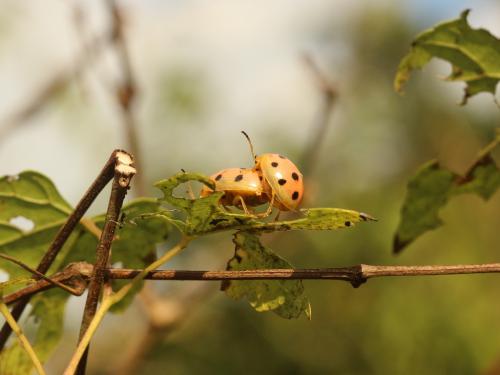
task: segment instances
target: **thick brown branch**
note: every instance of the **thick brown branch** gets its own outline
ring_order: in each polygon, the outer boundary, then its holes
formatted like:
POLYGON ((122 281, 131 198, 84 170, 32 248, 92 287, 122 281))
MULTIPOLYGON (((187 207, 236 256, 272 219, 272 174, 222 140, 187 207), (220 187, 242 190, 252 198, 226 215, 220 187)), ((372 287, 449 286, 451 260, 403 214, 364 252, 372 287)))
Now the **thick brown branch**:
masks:
MULTIPOLYGON (((116 149, 112 154, 95 180, 86 192, 65 223, 59 230, 49 248, 41 260, 36 270, 41 273, 45 274, 48 270, 66 241, 89 207, 98 195, 112 178, 113 178, 117 156, 121 151, 116 149)), ((15 320, 17 321, 21 315, 29 301, 29 295, 19 301, 13 309, 11 313, 15 320)), ((12 331, 8 324, 4 324, 0 333, 0 351, 2 350, 12 331)))
MULTIPOLYGON (((448 275, 489 273, 500 273, 500 263, 491 263, 489 264, 454 265, 395 266, 368 265, 364 264, 347 267, 316 269, 271 269, 236 271, 202 271, 180 270, 158 270, 150 272, 145 279, 154 280, 180 280, 203 281, 239 280, 260 280, 265 279, 272 280, 281 279, 324 280, 339 280, 349 282, 355 286, 359 286, 367 280, 373 278, 382 277, 448 275)), ((77 276, 88 279, 93 266, 84 262, 80 262, 71 265, 63 271, 52 277, 61 282, 65 282, 77 276)), ((54 285, 44 280, 40 280, 35 284, 25 288, 4 298, 6 303, 12 303, 26 294, 33 294, 54 287, 54 285)), ((111 269, 105 269, 106 276, 111 279, 131 279, 139 273, 140 269, 111 269)))
MULTIPOLYGON (((377 277, 398 276, 452 275, 461 274, 490 273, 500 273, 500 263, 492 264, 460 265, 407 266, 382 266, 361 264, 349 267, 318 269, 278 269, 231 271, 194 271, 172 270, 160 270, 154 271, 147 275, 145 279, 156 280, 247 280, 270 279, 305 279, 328 280, 341 280, 349 282, 356 287, 362 284, 368 279, 377 277)), ((111 279, 127 279, 132 278, 141 270, 113 269, 107 271, 111 279)))
MULTIPOLYGON (((81 340, 95 315, 99 299, 105 279, 105 272, 109 262, 111 253, 111 246, 118 221, 122 205, 130 184, 131 179, 135 174, 135 169, 133 166, 133 159, 131 155, 121 150, 117 155, 116 166, 114 169, 114 178, 103 230, 96 250, 96 260, 90 280, 88 289, 88 293, 81 326, 79 339, 81 340)), ((79 366, 78 373, 84 373, 86 364, 86 353, 82 359, 79 366)))

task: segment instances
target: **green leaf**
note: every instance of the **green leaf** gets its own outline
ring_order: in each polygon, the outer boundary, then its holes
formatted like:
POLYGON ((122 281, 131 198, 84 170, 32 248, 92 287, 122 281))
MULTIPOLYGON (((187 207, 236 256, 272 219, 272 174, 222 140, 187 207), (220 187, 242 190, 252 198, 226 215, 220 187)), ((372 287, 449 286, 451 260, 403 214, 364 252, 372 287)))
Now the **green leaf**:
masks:
MULTIPOLYGON (((26 171, 16 176, 5 176, 0 179, 0 252, 13 256, 31 266, 35 267, 47 249, 55 235, 72 210, 71 206, 63 199, 51 181, 39 173, 31 171, 26 171)), ((0 268, 7 272, 13 277, 23 276, 27 273, 17 266, 6 261, 0 259, 0 268)))
POLYGON ((300 230, 334 230, 349 227, 353 227, 358 223, 362 221, 371 221, 375 219, 369 215, 352 210, 336 208, 312 208, 310 209, 301 209, 299 212, 305 216, 298 219, 283 221, 253 223, 247 228, 253 231, 277 231, 300 230))
MULTIPOLYGON (((222 288, 228 296, 234 299, 246 298, 254 309, 259 312, 272 311, 285 319, 298 318, 303 313, 310 319, 310 305, 308 300, 304 295, 304 288, 301 280, 234 280, 222 283, 222 288)), ((258 236, 247 232, 239 232, 234 235, 235 253, 234 257, 227 263, 227 270, 240 270, 292 268, 291 264, 260 243, 258 236)))
MULTIPOLYGON (((490 198, 500 186, 500 171, 489 153, 485 153, 474 163, 465 176, 460 176, 440 166, 436 159, 423 165, 413 178, 409 180, 406 197, 402 207, 400 222, 397 229, 393 244, 393 250, 396 254, 401 251, 419 236, 430 230, 435 229, 444 224, 439 216, 439 212, 453 195, 468 193, 474 193, 486 200, 490 198)), ((496 141, 491 144, 496 146, 496 141)))
POLYGON ((360 221, 375 220, 368 215, 356 211, 334 208, 316 208, 299 210, 303 217, 298 219, 282 221, 270 221, 258 220, 256 216, 226 212, 221 206, 219 201, 224 192, 217 192, 207 197, 195 199, 189 199, 176 197, 173 192, 180 184, 195 180, 213 188, 213 183, 209 178, 202 175, 191 173, 180 173, 168 179, 154 184, 163 191, 164 196, 161 200, 170 204, 185 212, 186 216, 184 220, 175 219, 171 213, 165 211, 155 214, 163 217, 174 224, 184 233, 191 236, 205 234, 212 232, 226 230, 240 230, 269 232, 274 231, 297 230, 331 230, 353 226, 360 221))
MULTIPOLYGON (((156 247, 167 240, 172 227, 164 218, 150 214, 159 210, 159 202, 152 198, 138 198, 123 206, 122 211, 124 219, 117 229, 116 238, 113 242, 111 259, 112 263, 120 262, 124 268, 142 268, 152 262, 156 257, 156 247)), ((86 261, 95 264, 95 252, 98 242, 97 238, 89 232, 82 232, 73 247, 64 260, 64 264, 80 261, 86 261)), ((128 306, 136 294, 130 292, 125 299, 113 306, 113 312, 121 311, 128 306)), ((99 228, 104 227, 105 215, 99 215, 92 219, 99 228)), ((115 280, 113 284, 114 291, 128 281, 126 280, 121 281, 115 280)), ((135 291, 140 291, 140 287, 135 291)))
POLYGON ((214 183, 207 177, 200 174, 192 173, 179 173, 167 179, 161 180, 155 184, 164 194, 160 201, 166 202, 183 211, 186 215, 185 220, 180 220, 174 219, 172 215, 166 212, 162 214, 165 218, 175 225, 185 234, 189 236, 194 236, 222 230, 233 229, 245 224, 257 223, 254 216, 227 212, 221 207, 219 201, 224 192, 216 192, 206 197, 195 199, 188 199, 174 196, 174 191, 180 184, 192 181, 198 181, 214 189, 214 183))
POLYGON ((452 64, 452 72, 446 80, 453 81, 464 81, 466 85, 462 104, 465 104, 468 98, 481 92, 488 92, 494 95, 497 83, 500 79, 500 40, 484 29, 472 29, 467 21, 469 9, 461 13, 460 18, 440 24, 420 34, 413 42, 409 53, 402 59, 398 68, 394 83, 396 91, 401 92, 412 71, 423 67, 434 57, 440 58, 452 64))

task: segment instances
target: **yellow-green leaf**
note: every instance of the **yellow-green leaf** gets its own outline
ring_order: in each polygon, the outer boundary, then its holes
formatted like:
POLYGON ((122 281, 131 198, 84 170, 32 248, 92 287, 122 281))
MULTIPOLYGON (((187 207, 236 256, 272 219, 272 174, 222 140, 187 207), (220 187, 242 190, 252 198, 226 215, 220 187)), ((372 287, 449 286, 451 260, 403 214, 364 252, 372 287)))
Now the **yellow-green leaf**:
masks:
POLYGON ((358 223, 364 221, 373 221, 375 219, 369 215, 352 210, 336 208, 311 208, 309 209, 301 209, 300 212, 304 217, 292 220, 255 223, 248 227, 250 230, 261 231, 276 231, 299 230, 334 230, 342 228, 353 227, 358 223))
POLYGON ((413 41, 410 51, 400 62, 395 79, 395 90, 401 92, 412 71, 416 69, 420 69, 434 57, 444 60, 452 64, 452 72, 446 80, 455 81, 464 81, 466 85, 462 104, 465 104, 468 98, 481 92, 487 92, 494 95, 497 84, 500 79, 500 40, 484 29, 472 29, 467 21, 469 10, 465 10, 458 19, 443 23, 423 32, 413 41))
MULTIPOLYGON (((222 283, 222 288, 229 297, 236 299, 246 298, 257 312, 272 311, 284 318, 290 319, 300 317, 303 313, 310 318, 310 305, 308 300, 304 295, 304 288, 300 280, 233 280, 222 283)), ((235 256, 228 261, 227 270, 240 270, 294 268, 288 262, 260 243, 258 236, 247 232, 239 232, 234 235, 233 241, 235 245, 235 256)))

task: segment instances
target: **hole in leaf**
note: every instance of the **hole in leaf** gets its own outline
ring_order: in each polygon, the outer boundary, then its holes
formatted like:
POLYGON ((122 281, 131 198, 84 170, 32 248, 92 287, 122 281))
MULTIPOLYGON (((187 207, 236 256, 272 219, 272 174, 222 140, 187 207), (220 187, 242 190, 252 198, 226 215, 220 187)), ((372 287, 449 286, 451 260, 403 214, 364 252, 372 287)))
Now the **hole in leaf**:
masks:
POLYGON ((200 197, 200 193, 202 189, 205 185, 197 181, 191 181, 188 183, 183 183, 178 186, 174 189, 173 194, 176 197, 180 197, 188 199, 197 199, 200 197), (191 194, 192 192, 193 196, 191 194))
POLYGON ((17 216, 15 217, 14 217, 9 220, 9 224, 10 224, 24 232, 29 232, 34 229, 35 225, 33 221, 23 216, 17 216))

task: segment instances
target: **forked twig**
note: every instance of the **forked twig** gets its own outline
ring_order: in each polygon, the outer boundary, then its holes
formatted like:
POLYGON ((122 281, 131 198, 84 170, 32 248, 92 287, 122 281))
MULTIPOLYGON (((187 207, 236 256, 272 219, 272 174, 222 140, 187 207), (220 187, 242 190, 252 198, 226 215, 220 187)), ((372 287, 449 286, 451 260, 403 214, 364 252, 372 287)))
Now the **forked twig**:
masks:
MULTIPOLYGON (((44 275, 48 270, 68 238, 80 221, 87 210, 98 195, 104 188, 110 180, 114 177, 117 160, 118 155, 124 151, 119 150, 114 150, 112 154, 95 180, 91 185, 64 224, 59 230, 49 248, 42 258, 36 270, 44 275)), ((17 321, 21 315, 29 301, 30 297, 26 296, 15 305, 11 312, 13 317, 17 321)), ((0 351, 3 349, 12 331, 8 324, 4 324, 0 332, 0 351)))
MULTIPOLYGON (((90 280, 87 298, 81 325, 79 340, 81 340, 88 328, 96 312, 99 299, 105 279, 105 270, 109 263, 111 252, 111 246, 114 236, 123 202, 130 185, 130 182, 136 171, 133 164, 133 159, 130 154, 121 151, 117 156, 117 162, 106 216, 103 230, 96 251, 96 260, 90 280)), ((85 374, 86 360, 88 351, 88 347, 78 367, 78 373, 85 374)))

